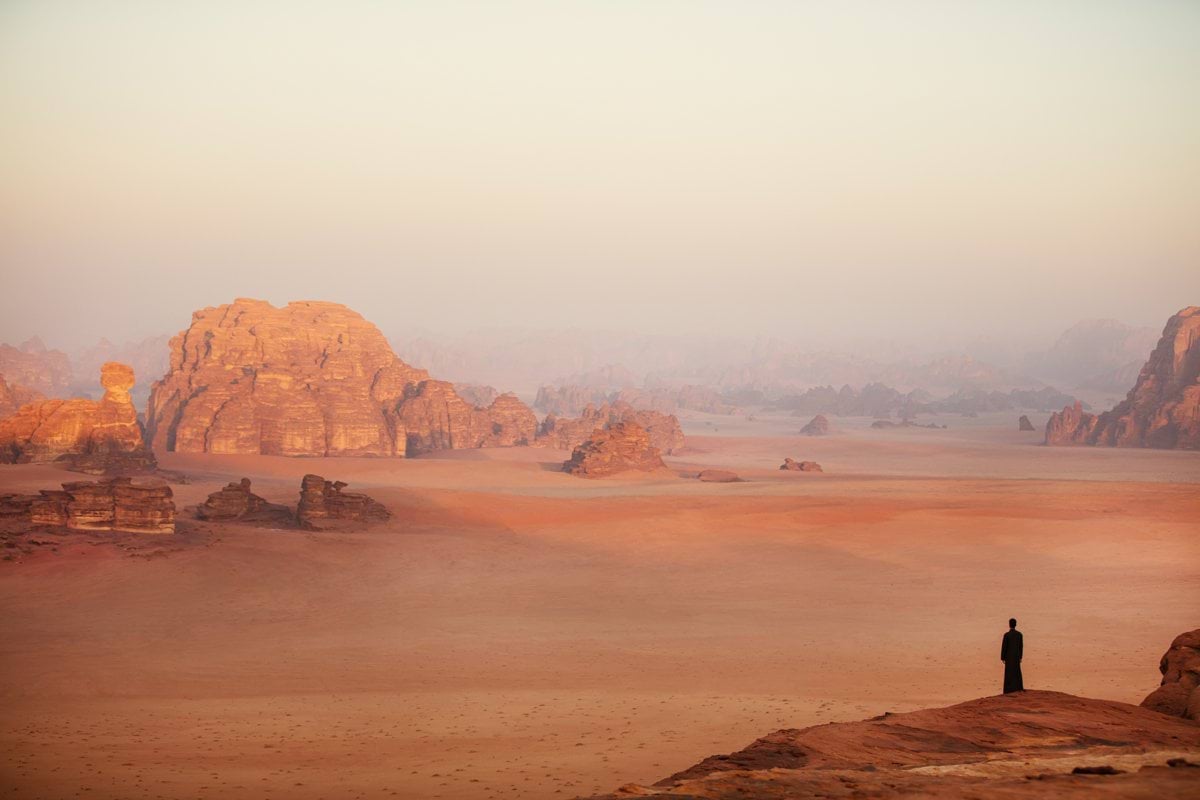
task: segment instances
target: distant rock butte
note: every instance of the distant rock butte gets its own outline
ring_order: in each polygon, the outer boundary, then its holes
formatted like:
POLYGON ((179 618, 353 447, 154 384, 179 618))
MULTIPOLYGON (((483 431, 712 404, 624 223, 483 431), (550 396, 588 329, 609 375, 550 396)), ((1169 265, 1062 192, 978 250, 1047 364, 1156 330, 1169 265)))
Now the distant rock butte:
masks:
POLYGON ((37 495, 0 495, 0 518, 21 522, 34 526, 55 527, 89 531, 119 531, 141 533, 174 533, 176 510, 171 489, 162 479, 117 477, 99 481, 64 482, 62 490, 43 490, 37 495))
POLYGON ((634 421, 616 422, 605 429, 597 430, 584 442, 574 449, 571 459, 564 463, 564 471, 579 476, 593 478, 602 477, 630 470, 651 471, 665 467, 658 449, 651 443, 649 433, 634 421))
POLYGON ((1019 431, 1036 431, 1036 428, 1035 428, 1027 415, 1021 415, 1018 421, 1018 427, 1019 431))
POLYGON ((366 523, 386 520, 391 516, 389 510, 366 494, 342 491, 349 484, 339 481, 328 481, 318 475, 308 473, 302 480, 300 499, 297 511, 297 519, 300 526, 312 530, 320 530, 332 524, 345 523, 366 523))
POLYGON ((563 418, 550 413, 540 426, 536 443, 539 445, 571 450, 585 441, 597 430, 625 421, 635 422, 649 434, 651 442, 661 453, 670 455, 679 452, 684 446, 684 434, 676 416, 655 411, 635 409, 626 403, 615 403, 598 406, 587 406, 579 418, 563 418))
POLYGON ((1142 701, 1142 706, 1159 712, 1200 722, 1200 628, 1179 635, 1171 644, 1167 652, 1162 656, 1159 669, 1163 676, 1160 687, 1142 701))
POLYGON ((1125 400, 1109 411, 1096 415, 1084 411, 1078 402, 1052 415, 1045 428, 1045 443, 1052 445, 1088 445, 1200 450, 1200 307, 1190 305, 1168 320, 1161 337, 1125 400))
POLYGON ((20 385, 49 397, 61 397, 67 393, 71 384, 73 371, 68 355, 58 350, 47 349, 40 339, 35 337, 16 347, 6 344, 0 344, 0 373, 11 383, 20 385))
POLYGON ((828 435, 830 430, 830 426, 827 418, 823 415, 818 414, 800 430, 800 435, 811 436, 821 436, 828 435))
POLYGON ((701 471, 697 477, 702 482, 724 483, 743 482, 742 478, 732 471, 720 469, 707 469, 701 471))
POLYGON ((10 385, 1 374, 0 376, 0 420, 15 414, 20 407, 29 403, 44 400, 44 394, 16 383, 10 385))
POLYGON ((821 465, 814 461, 797 461, 787 457, 778 469, 786 471, 817 472, 823 472, 821 465))
POLYGON ((308 456, 411 456, 435 450, 507 445, 533 441, 537 419, 514 397, 499 397, 486 409, 477 409, 458 395, 451 383, 431 380, 426 372, 396 358, 381 332, 355 312, 339 304, 313 301, 293 302, 279 309, 260 300, 240 299, 231 304, 195 312, 190 328, 172 339, 169 373, 154 385, 150 400, 147 426, 153 445, 170 451, 308 456))
POLYGON ((131 367, 111 361, 102 366, 100 381, 106 392, 100 402, 84 399, 38 401, 24 405, 13 415, 0 422, 0 462, 15 463, 66 461, 72 469, 97 474, 149 470, 155 467, 154 456, 147 446, 129 393, 135 381, 131 367))

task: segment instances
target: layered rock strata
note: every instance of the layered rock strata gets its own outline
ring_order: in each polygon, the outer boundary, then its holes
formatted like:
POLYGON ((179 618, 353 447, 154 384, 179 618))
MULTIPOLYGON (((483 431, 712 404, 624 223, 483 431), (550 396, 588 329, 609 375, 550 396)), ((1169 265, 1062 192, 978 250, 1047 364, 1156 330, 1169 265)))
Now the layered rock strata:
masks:
POLYGON ((106 392, 100 402, 84 399, 60 400, 45 400, 24 405, 16 413, 0 422, 0 462, 15 463, 44 462, 63 460, 76 470, 98 474, 146 470, 155 467, 154 453, 148 448, 129 393, 134 383, 134 375, 130 366, 110 361, 101 368, 101 382, 106 392))
POLYGON ((368 523, 387 520, 391 513, 381 504, 365 494, 343 491, 348 484, 340 481, 328 481, 319 475, 309 474, 302 479, 300 498, 296 516, 300 526, 312 530, 320 530, 331 523, 348 522, 368 523))
POLYGON ((205 502, 197 508, 197 518, 208 521, 232 521, 261 523, 276 526, 289 526, 295 523, 295 516, 288 507, 271 503, 251 491, 251 480, 243 477, 239 482, 232 482, 222 489, 209 495, 205 502))
POLYGON ((1143 367, 1134 386, 1123 401, 1111 410, 1098 414, 1087 413, 1078 402, 1052 415, 1045 428, 1045 443, 1051 445, 1080 445, 1200 450, 1200 306, 1189 306, 1170 318, 1156 347, 1143 367))
POLYGON ((33 526, 63 527, 74 530, 95 531, 120 531, 140 533, 174 533, 176 513, 172 489, 162 479, 118 477, 100 481, 81 481, 64 483, 61 490, 43 490, 37 495, 6 495, 0 498, 0 517, 25 522, 33 526))

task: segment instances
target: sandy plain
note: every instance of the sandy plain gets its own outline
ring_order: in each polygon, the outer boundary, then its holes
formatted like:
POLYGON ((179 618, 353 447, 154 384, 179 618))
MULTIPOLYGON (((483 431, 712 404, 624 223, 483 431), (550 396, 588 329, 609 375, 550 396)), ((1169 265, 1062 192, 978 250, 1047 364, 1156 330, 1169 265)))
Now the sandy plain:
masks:
MULTIPOLYGON (((101 542, 47 533, 0 564, 0 796, 118 798, 557 798, 608 791, 626 782, 650 783, 712 753, 735 751, 768 731, 959 702, 1000 690, 999 637, 1010 614, 1026 633, 1026 686, 1136 703, 1158 684, 1157 660, 1173 636, 1200 623, 1200 455, 1189 453, 1039 447, 1040 434, 1018 433, 1011 415, 947 421, 949 430, 869 430, 868 420, 834 420, 835 435, 817 440, 794 435, 806 419, 691 416, 684 420, 690 446, 660 474, 587 481, 555 471, 565 453, 531 448, 463 452, 406 461, 161 455, 162 466, 189 476, 175 491, 182 510, 243 475, 269 500, 295 504, 300 476, 312 470, 370 493, 393 510, 393 521, 360 533, 309 533, 185 522, 174 537, 115 536, 101 542), (704 485, 689 477, 702 467, 735 468, 746 482, 704 485), (784 456, 818 460, 826 474, 786 474, 775 469, 784 456)), ((0 466, 0 492, 50 488, 75 477, 50 466, 0 466)))

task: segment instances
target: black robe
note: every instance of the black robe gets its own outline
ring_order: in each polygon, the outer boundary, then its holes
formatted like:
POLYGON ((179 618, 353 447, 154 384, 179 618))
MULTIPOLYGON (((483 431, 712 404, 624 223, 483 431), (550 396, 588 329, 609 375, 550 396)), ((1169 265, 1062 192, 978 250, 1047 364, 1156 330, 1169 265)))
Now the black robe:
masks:
POLYGON ((1013 629, 1004 634, 1002 642, 1001 659, 1005 664, 1003 692, 1008 693, 1024 690, 1022 674, 1020 665, 1023 653, 1023 637, 1019 631, 1013 629))

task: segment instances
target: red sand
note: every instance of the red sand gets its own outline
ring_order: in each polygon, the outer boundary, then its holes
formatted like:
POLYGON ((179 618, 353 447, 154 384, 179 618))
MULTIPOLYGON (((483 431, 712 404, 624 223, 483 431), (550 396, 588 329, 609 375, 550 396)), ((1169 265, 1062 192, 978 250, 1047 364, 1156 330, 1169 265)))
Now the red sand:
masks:
MULTIPOLYGON (((160 557, 137 557, 115 545, 72 544, 68 535, 0 569, 2 695, 0 797, 566 797, 656 780, 711 753, 736 750, 769 730, 947 704, 997 692, 1000 682, 999 639, 1009 615, 1019 617, 1026 639, 1025 685, 1136 703, 1157 684, 1156 661, 1173 636, 1200 620, 1200 460, 1193 454, 1041 448, 1001 430, 852 432, 819 440, 780 436, 769 420, 752 436, 692 436, 692 450, 659 474, 588 482, 552 471, 562 452, 524 449, 465 453, 415 461, 163 456, 163 466, 195 477, 175 490, 181 506, 195 503, 227 481, 247 475, 270 501, 295 503, 300 475, 312 470, 369 492, 393 509, 393 522, 369 532, 334 534, 210 526, 168 543, 160 557), (678 477, 701 466, 735 468, 746 483, 706 484, 678 477), (775 467, 787 455, 821 461, 826 475, 781 473, 775 467)), ((52 487, 71 476, 48 466, 0 466, 0 489, 52 487)))

